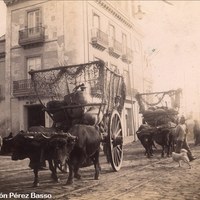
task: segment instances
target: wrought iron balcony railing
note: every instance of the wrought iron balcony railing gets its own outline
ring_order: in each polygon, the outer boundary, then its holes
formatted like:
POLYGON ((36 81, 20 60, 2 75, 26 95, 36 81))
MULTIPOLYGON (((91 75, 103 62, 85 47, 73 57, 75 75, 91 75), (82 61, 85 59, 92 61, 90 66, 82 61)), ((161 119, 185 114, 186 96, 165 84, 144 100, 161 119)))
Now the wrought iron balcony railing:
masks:
POLYGON ((25 79, 23 80, 13 81, 13 96, 18 97, 24 97, 29 96, 34 94, 34 92, 32 88, 33 88, 32 85, 31 79, 25 79))
POLYGON ((0 58, 5 58, 5 40, 4 39, 0 41, 0 58))
POLYGON ((19 45, 24 46, 25 46, 38 43, 43 43, 45 40, 45 28, 41 26, 37 26, 39 27, 27 28, 24 29, 19 31, 19 45))
POLYGON ((122 61, 127 63, 130 64, 133 60, 133 51, 129 48, 127 47, 125 52, 123 53, 121 59, 122 57, 122 61))
POLYGON ((91 42, 92 46, 102 51, 106 49, 108 46, 108 35, 102 31, 96 28, 93 28, 91 31, 91 42))
POLYGON ((109 47, 109 54, 113 56, 114 57, 119 58, 122 53, 122 44, 118 41, 117 40, 112 38, 111 40, 110 38, 109 47))

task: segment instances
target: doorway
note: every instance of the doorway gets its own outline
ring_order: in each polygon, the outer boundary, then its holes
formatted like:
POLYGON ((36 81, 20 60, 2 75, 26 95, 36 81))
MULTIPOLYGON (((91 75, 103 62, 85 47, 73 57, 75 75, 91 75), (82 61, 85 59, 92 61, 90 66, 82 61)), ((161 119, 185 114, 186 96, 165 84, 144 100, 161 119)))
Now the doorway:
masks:
POLYGON ((40 105, 31 105, 33 106, 28 106, 27 108, 28 114, 27 112, 28 116, 28 128, 30 128, 32 126, 45 126, 45 112, 41 109, 44 108, 40 105))
POLYGON ((132 125, 133 121, 132 118, 131 109, 130 108, 126 108, 126 116, 125 114, 126 122, 126 136, 132 136, 133 134, 132 125))

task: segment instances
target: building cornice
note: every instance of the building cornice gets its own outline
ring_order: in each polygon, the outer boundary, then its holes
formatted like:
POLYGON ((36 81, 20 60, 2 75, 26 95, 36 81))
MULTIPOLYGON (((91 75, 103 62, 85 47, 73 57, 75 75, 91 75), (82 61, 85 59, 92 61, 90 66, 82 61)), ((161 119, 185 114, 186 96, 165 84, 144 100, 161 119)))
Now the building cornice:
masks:
POLYGON ((20 2, 18 1, 23 1, 21 0, 3 0, 6 5, 9 6, 13 4, 20 2))
POLYGON ((133 28, 133 26, 129 19, 128 19, 120 13, 116 11, 116 9, 111 6, 108 2, 100 0, 95 0, 96 4, 97 3, 106 10, 120 21, 130 28, 133 28))
POLYGON ((0 42, 5 42, 5 34, 1 36, 0 37, 0 42))

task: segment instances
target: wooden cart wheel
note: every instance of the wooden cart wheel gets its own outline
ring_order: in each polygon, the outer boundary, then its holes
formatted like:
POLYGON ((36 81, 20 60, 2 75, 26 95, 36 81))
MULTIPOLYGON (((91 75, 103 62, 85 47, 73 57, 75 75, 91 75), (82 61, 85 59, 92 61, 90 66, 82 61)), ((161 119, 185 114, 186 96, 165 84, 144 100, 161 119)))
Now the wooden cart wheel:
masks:
POLYGON ((123 158, 123 135, 121 119, 119 114, 117 110, 113 110, 109 120, 108 133, 108 146, 110 156, 110 160, 112 167, 114 171, 119 171, 121 167, 123 158))

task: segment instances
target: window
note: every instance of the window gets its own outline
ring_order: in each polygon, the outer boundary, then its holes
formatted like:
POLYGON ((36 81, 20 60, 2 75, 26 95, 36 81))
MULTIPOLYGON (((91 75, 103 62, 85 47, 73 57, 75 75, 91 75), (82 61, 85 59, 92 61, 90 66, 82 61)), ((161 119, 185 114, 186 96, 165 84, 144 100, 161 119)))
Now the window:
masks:
POLYGON ((115 39, 115 27, 112 25, 110 25, 109 28, 109 32, 110 38, 115 39))
POLYGON ((110 41, 109 42, 111 47, 114 47, 115 33, 115 27, 113 25, 109 25, 109 37, 110 35, 109 39, 110 41))
POLYGON ((27 69, 28 78, 30 78, 30 75, 28 73, 30 70, 37 70, 41 69, 41 57, 39 56, 37 57, 33 57, 27 58, 27 69))
POLYGON ((93 17, 93 27, 99 29, 100 29, 100 17, 96 14, 94 12, 93 17))
POLYGON ((39 31, 40 21, 40 11, 38 8, 37 10, 31 11, 30 10, 27 14, 27 20, 28 24, 27 22, 28 32, 29 36, 33 35, 38 34, 40 30, 39 31))
POLYGON ((139 52, 140 50, 140 43, 136 38, 134 41, 134 50, 135 52, 139 52))
POLYGON ((122 33, 122 50, 123 54, 126 54, 127 52, 126 53, 127 49, 127 38, 126 34, 122 33))
POLYGON ((93 26, 92 33, 92 37, 98 37, 99 39, 100 35, 100 18, 97 14, 93 13, 93 26))

